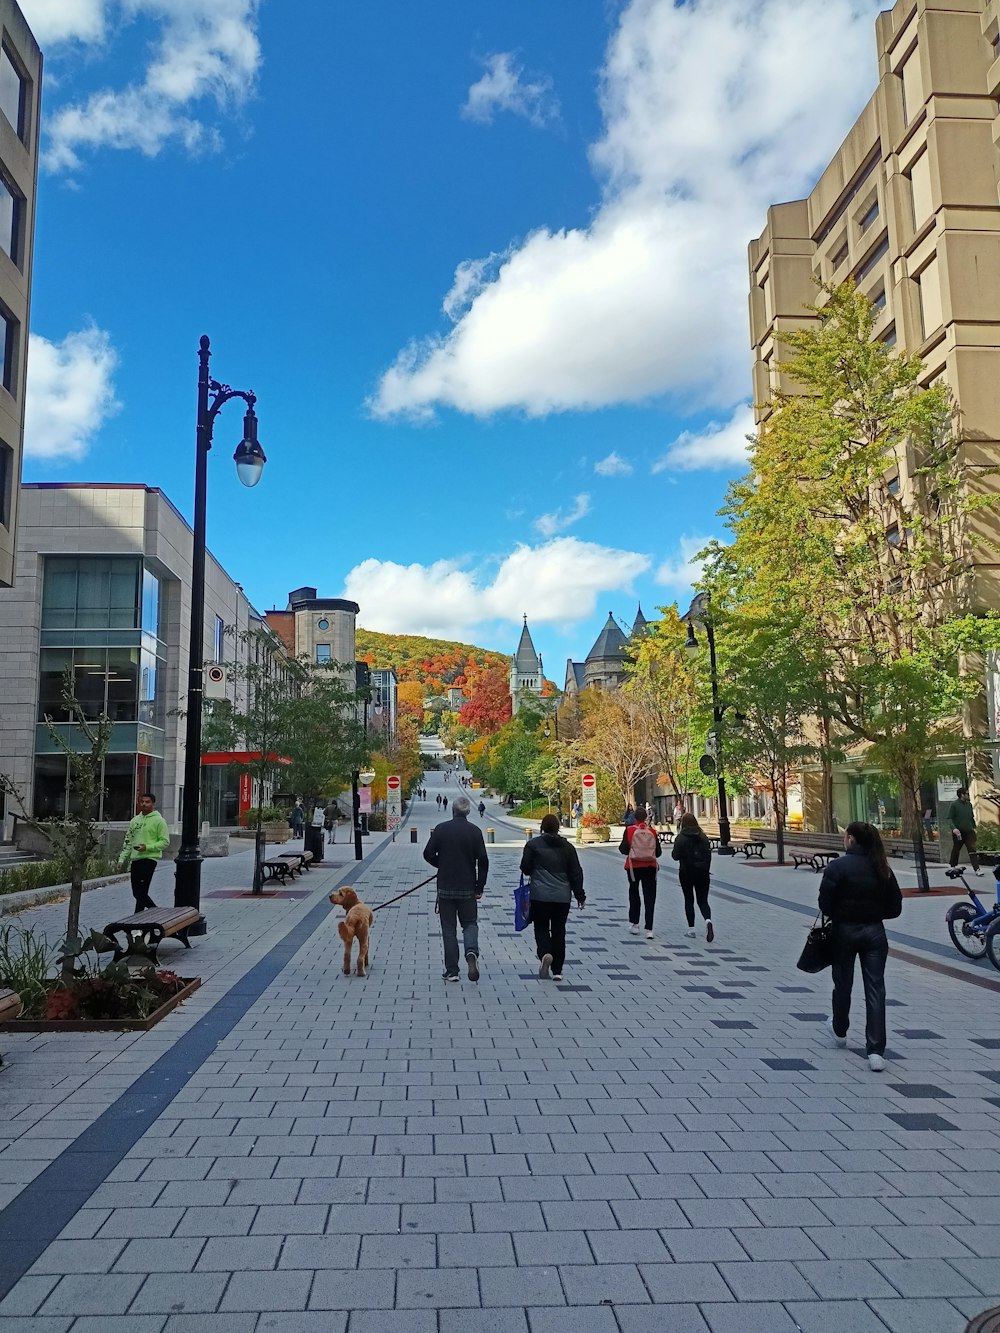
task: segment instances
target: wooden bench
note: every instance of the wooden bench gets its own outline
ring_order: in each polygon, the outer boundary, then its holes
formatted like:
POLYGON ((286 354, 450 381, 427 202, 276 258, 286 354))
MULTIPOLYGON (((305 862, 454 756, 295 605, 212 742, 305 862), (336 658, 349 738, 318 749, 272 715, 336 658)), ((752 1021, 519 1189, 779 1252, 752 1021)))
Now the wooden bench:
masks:
POLYGON ((194 908, 186 907, 148 909, 114 921, 106 926, 104 933, 115 940, 114 962, 132 955, 148 956, 153 963, 157 963, 157 949, 165 938, 178 938, 187 949, 191 948, 188 936, 189 929, 202 920, 201 914, 194 908), (124 944, 119 943, 115 935, 121 935, 124 939, 124 944))
POLYGON ((293 877, 296 867, 288 857, 264 860, 261 865, 265 880, 277 879, 283 886, 288 877, 293 877))
POLYGON ((296 873, 301 876, 302 871, 310 868, 309 862, 314 858, 312 853, 306 851, 299 853, 287 853, 281 854, 275 859, 285 863, 288 867, 289 876, 293 878, 296 873))
POLYGON ((839 851, 798 847, 793 846, 786 849, 795 869, 807 867, 818 873, 828 864, 839 857, 843 853, 839 851))
POLYGON ((0 1021, 8 1021, 17 1018, 22 1008, 22 1002, 17 992, 5 988, 0 990, 0 1021))
POLYGON ((741 844, 740 849, 743 853, 747 861, 754 857, 763 860, 766 843, 763 841, 748 840, 741 844))

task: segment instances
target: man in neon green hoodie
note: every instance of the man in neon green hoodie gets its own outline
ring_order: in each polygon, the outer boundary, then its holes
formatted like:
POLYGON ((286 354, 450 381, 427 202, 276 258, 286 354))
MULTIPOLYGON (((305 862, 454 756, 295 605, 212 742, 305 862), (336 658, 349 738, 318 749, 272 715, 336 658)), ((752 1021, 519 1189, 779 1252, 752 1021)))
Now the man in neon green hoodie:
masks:
POLYGON ((129 866, 132 890, 135 900, 136 912, 157 906, 149 895, 151 880, 157 864, 169 843, 169 830, 162 816, 155 808, 155 797, 147 792, 140 797, 138 814, 130 821, 125 837, 119 861, 122 868, 129 866))

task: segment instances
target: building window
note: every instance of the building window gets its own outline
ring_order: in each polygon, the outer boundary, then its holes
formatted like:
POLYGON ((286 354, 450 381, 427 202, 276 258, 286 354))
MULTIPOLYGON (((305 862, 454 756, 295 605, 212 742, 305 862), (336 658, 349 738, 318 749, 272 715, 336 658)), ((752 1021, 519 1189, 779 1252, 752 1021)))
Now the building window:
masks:
POLYGON ((888 493, 894 496, 898 495, 900 492, 900 479, 898 474, 897 474, 889 478, 886 484, 888 493))
POLYGON ((925 267, 917 277, 920 302, 922 333, 925 339, 943 324, 942 299, 937 259, 936 255, 925 267))
POLYGON ((11 501, 14 482, 14 456, 11 448, 0 440, 0 525, 9 528, 10 524, 11 501))
POLYGON ((46 557, 44 571, 41 624, 43 629, 134 629, 138 627, 141 567, 140 560, 126 557, 46 557))
POLYGON ((2 173, 0 173, 0 245, 16 266, 20 266, 21 260, 24 207, 24 200, 2 173))
POLYGON ((914 228, 919 229, 932 214, 933 206, 929 154, 925 150, 913 163, 908 174, 910 186, 912 215, 914 228))
POLYGON ((214 661, 220 664, 223 660, 225 628, 225 623, 221 617, 216 616, 214 630, 214 661))
POLYGON ((27 82, 16 66, 8 49, 5 44, 0 50, 0 109, 22 142, 26 136, 26 124, 27 82))
POLYGON ((901 67, 900 74, 902 86, 902 108, 904 125, 909 125, 923 108, 924 100, 919 48, 914 48, 901 67))
POLYGON ((860 218, 858 223, 861 233, 867 231, 879 217, 879 206, 877 198, 860 218))
POLYGON ((3 356, 2 385, 9 393, 14 394, 17 381, 19 335, 19 322, 0 305, 0 340, 2 340, 3 356))
POLYGON ((324 631, 328 630, 331 625, 327 617, 321 617, 317 623, 318 630, 324 631))
POLYGON ((331 662, 331 646, 328 644, 316 644, 316 664, 325 664, 331 662))
POLYGON ((894 322, 879 336, 878 341, 888 347, 894 347, 897 342, 897 335, 894 322))
POLYGON ((150 634, 159 637, 159 579, 145 566, 142 573, 142 597, 141 628, 150 634))
POLYGON ((836 270, 848 259, 849 249, 845 239, 831 259, 832 268, 836 270))
POLYGON ((884 311, 886 307, 887 299, 884 285, 882 285, 870 298, 872 304, 875 309, 879 311, 884 311))
MULTIPOLYGON (((143 790, 147 787, 153 774, 154 764, 146 757, 128 753, 108 754, 104 761, 97 806, 93 812, 94 818, 125 823, 135 812, 137 778, 141 778, 143 790)), ((37 755, 34 762, 33 804, 35 818, 63 818, 73 803, 67 770, 68 761, 64 755, 37 755)))
POLYGON ((897 547, 901 546, 901 535, 900 530, 897 524, 892 524, 886 531, 886 538, 887 542, 890 546, 897 547))

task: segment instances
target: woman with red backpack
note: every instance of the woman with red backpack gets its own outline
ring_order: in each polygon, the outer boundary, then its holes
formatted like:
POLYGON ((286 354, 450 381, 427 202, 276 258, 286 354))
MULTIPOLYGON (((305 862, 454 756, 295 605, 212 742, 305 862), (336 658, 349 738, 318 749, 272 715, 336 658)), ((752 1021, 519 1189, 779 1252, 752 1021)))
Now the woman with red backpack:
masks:
POLYGON ((680 825, 672 847, 672 858, 678 862, 680 884, 683 892, 688 936, 693 937, 695 933, 695 920, 694 901, 696 895, 699 909, 706 923, 706 941, 711 944, 714 939, 714 928, 708 903, 712 850, 708 838, 701 829, 695 816, 686 812, 680 819, 680 825))
POLYGON ((625 867, 629 885, 629 920, 631 933, 639 933, 640 891, 641 886, 647 939, 652 939, 656 893, 658 862, 662 849, 659 837, 647 821, 645 807, 639 807, 635 813, 637 822, 625 828, 619 851, 626 856, 625 867))

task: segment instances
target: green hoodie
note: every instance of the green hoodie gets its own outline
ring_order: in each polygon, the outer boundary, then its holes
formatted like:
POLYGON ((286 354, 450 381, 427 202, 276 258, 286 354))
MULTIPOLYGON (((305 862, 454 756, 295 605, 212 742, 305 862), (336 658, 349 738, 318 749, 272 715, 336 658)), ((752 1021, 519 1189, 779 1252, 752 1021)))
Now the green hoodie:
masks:
POLYGON ((955 799, 951 804, 948 811, 947 821, 949 828, 964 833, 971 833, 975 831, 976 825, 973 807, 971 801, 955 799))
POLYGON ((127 866, 132 860, 145 859, 159 860, 164 850, 168 847, 170 835, 166 822, 158 811, 154 810, 147 815, 137 814, 129 823, 119 860, 121 866, 127 866), (141 851, 132 850, 139 844, 144 844, 145 850, 141 851))

